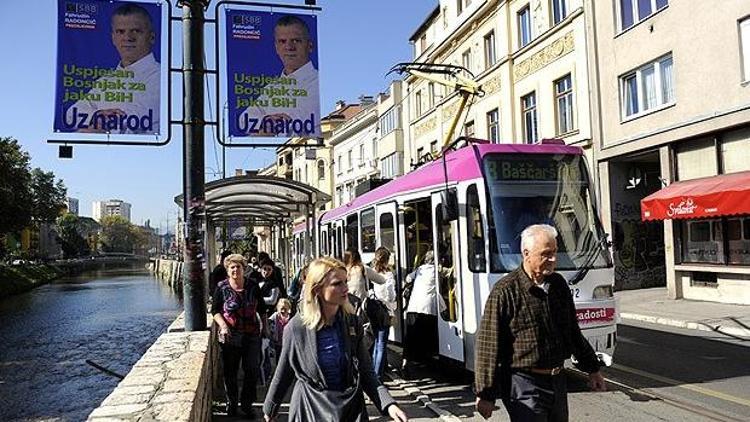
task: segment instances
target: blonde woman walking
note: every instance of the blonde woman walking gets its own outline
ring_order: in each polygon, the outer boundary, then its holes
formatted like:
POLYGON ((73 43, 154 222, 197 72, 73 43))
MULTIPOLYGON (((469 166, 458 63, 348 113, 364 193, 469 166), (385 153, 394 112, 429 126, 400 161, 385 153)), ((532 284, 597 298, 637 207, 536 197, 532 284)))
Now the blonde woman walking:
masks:
POLYGON ((289 421, 319 421, 326 420, 348 422, 368 420, 364 397, 365 392, 376 407, 397 422, 408 421, 406 416, 374 374, 369 355, 363 342, 363 329, 359 318, 353 314, 353 309, 348 299, 347 270, 341 262, 332 258, 324 257, 315 260, 310 264, 303 291, 302 312, 291 319, 284 332, 282 351, 276 371, 267 394, 263 409, 266 422, 275 420, 282 401, 289 387, 294 384, 289 406, 289 421))

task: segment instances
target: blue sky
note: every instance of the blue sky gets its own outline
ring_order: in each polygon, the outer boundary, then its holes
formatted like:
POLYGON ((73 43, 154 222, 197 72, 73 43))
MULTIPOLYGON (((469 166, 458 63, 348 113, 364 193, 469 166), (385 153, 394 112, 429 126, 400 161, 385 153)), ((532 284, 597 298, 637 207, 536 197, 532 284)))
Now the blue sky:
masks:
MULTIPOLYGON (((172 197, 182 192, 182 140, 180 127, 173 127, 174 140, 166 147, 74 146, 74 160, 57 159, 57 146, 45 143, 52 133, 56 44, 56 20, 57 0, 0 0, 0 27, 5 35, 0 42, 0 57, 4 58, 0 71, 0 90, 3 98, 0 115, 0 136, 11 136, 19 140, 22 146, 32 156, 32 166, 53 171, 67 186, 69 195, 80 199, 80 214, 91 216, 91 201, 118 198, 132 203, 132 221, 139 224, 150 218, 152 226, 164 228, 174 224, 177 210, 172 197)), ((321 104, 323 116, 331 111, 338 99, 354 103, 361 94, 373 95, 386 90, 389 80, 384 75, 394 63, 411 60, 413 53, 408 38, 437 4, 437 0, 317 0, 322 8, 318 24, 321 104)), ((227 174, 232 175, 235 168, 258 168, 270 164, 275 158, 274 150, 227 148, 227 174)), ((221 170, 221 148, 214 143, 211 131, 206 129, 206 152, 207 182, 221 176, 212 174, 221 170)), ((206 42, 212 46, 213 27, 206 27, 206 42)), ((176 41, 181 37, 181 26, 173 26, 176 41)), ((211 100, 217 101, 212 81, 210 85, 211 100)), ((181 79, 173 78, 173 85, 181 85, 181 79)), ((178 114, 182 101, 177 97, 178 114)), ((213 50, 207 50, 208 56, 213 57, 213 50)), ((302 0, 288 3, 304 4, 302 0)))

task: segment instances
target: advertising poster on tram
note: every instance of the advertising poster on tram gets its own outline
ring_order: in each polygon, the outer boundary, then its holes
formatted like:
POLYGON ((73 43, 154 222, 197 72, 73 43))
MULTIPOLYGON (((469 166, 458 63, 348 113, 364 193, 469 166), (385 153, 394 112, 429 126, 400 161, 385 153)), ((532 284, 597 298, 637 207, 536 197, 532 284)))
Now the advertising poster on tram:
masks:
POLYGON ((58 0, 58 31, 54 131, 60 133, 85 133, 147 135, 151 137, 160 134, 161 80, 164 73, 161 44, 162 5, 154 3, 92 0, 58 0))
POLYGON ((226 10, 226 68, 229 133, 231 137, 288 137, 292 136, 321 137, 318 65, 317 22, 314 15, 242 10, 226 10))

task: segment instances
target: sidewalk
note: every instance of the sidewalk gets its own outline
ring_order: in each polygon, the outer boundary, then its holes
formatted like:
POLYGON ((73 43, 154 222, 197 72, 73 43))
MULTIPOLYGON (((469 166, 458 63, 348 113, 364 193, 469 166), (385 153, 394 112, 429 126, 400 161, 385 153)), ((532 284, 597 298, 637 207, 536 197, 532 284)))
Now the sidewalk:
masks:
POLYGON ((634 320, 683 328, 714 332, 741 339, 750 340, 750 305, 737 305, 680 299, 676 300, 667 298, 667 289, 664 287, 621 291, 614 293, 618 301, 621 320, 634 320))

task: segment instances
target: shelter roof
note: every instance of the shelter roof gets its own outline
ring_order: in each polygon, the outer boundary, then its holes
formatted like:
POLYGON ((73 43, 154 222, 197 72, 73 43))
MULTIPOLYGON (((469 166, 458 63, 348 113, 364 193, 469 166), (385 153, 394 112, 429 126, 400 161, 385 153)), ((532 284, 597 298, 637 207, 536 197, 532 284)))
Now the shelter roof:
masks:
MULTIPOLYGON (((321 206, 330 200, 330 196, 306 184, 292 180, 271 176, 243 175, 217 180, 205 184, 205 205, 207 220, 216 222, 233 219, 246 220, 258 223, 270 223, 280 220, 292 220, 301 216, 305 216, 307 209, 312 210, 321 206)), ((183 195, 179 195, 174 199, 178 205, 183 206, 183 195)))

